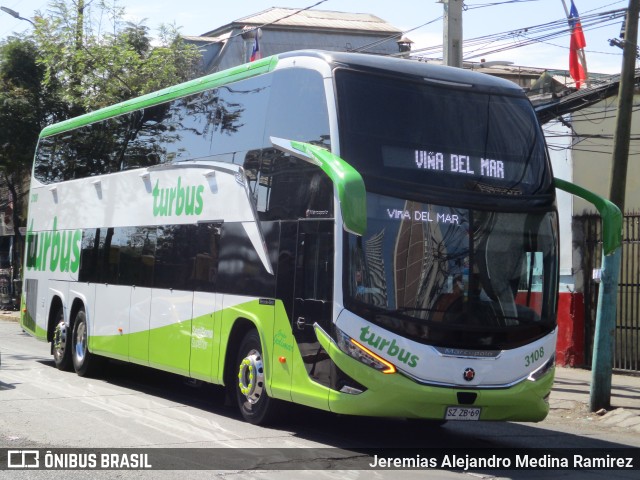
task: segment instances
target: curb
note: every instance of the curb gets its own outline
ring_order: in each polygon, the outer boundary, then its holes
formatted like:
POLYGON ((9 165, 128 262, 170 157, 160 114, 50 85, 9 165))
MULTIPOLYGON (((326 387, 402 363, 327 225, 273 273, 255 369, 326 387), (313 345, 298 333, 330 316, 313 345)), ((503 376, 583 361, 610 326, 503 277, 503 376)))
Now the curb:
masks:
POLYGON ((11 311, 0 311, 0 319, 9 321, 18 322, 19 322, 20 318, 20 316, 19 312, 11 311))

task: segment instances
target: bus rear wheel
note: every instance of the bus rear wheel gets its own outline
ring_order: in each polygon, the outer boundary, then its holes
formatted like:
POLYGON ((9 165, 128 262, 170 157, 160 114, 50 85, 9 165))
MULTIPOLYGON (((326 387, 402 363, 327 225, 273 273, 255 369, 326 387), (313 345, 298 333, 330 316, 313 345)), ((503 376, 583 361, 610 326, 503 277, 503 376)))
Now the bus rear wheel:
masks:
POLYGON ((252 330, 245 335, 241 342, 236 361, 237 381, 235 381, 235 388, 237 404, 244 419, 250 423, 257 425, 264 425, 274 423, 280 415, 282 404, 277 400, 267 396, 260 337, 257 331, 252 330))
POLYGON ((64 320, 63 306, 60 306, 56 312, 55 317, 55 326, 51 346, 51 351, 54 361, 56 367, 60 370, 66 371, 71 369, 71 361, 70 334, 69 329, 64 320))
POLYGON ((86 319, 86 314, 84 309, 80 309, 75 316, 72 339, 72 359, 74 369, 79 376, 91 376, 97 373, 101 365, 101 358, 91 353, 88 348, 88 329, 86 319))

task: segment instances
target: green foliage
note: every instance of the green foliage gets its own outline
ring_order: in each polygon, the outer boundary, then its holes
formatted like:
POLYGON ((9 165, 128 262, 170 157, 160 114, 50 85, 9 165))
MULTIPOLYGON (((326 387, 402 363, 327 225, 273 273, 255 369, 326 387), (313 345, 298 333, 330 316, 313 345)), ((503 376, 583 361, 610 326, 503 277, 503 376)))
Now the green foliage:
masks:
POLYGON ((114 0, 110 2, 102 1, 95 4, 82 0, 68 1, 56 0, 51 2, 50 13, 37 19, 34 35, 41 52, 40 63, 45 69, 44 85, 59 89, 61 96, 69 106, 74 115, 87 112, 193 78, 199 74, 200 56, 197 48, 182 41, 175 27, 161 27, 158 43, 153 43, 147 26, 123 21, 124 9, 114 0))
POLYGON ((29 169, 38 133, 41 127, 42 108, 41 101, 43 72, 41 67, 37 64, 37 49, 31 41, 12 38, 0 47, 0 169, 6 180, 13 175, 22 174, 29 169))
MULTIPOLYGON (((46 125, 194 78, 200 74, 201 57, 196 47, 185 43, 181 38, 175 26, 162 26, 157 40, 152 39, 147 25, 124 22, 125 9, 119 5, 119 0, 51 0, 46 13, 34 12, 34 29, 19 37, 12 37, 0 44, 0 188, 7 187, 17 202, 26 195, 26 187, 39 132, 46 125)), ((25 225, 24 215, 14 223, 25 225)), ((16 205, 15 211, 24 212, 24 206, 16 205)))

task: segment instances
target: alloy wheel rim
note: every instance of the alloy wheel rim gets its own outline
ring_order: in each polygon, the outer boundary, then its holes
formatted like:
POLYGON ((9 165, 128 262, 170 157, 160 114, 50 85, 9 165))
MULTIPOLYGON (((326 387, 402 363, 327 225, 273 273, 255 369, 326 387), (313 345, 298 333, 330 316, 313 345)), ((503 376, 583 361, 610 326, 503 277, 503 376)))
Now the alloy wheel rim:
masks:
POLYGON ((86 351, 86 332, 85 323, 83 322, 78 325, 77 329, 76 338, 76 343, 75 347, 76 357, 81 364, 84 359, 86 351))
POLYGON ((238 383, 240 392, 244 395, 250 404, 254 404, 258 402, 263 394, 264 388, 264 374, 262 358, 259 351, 253 349, 240 363, 238 375, 238 383))

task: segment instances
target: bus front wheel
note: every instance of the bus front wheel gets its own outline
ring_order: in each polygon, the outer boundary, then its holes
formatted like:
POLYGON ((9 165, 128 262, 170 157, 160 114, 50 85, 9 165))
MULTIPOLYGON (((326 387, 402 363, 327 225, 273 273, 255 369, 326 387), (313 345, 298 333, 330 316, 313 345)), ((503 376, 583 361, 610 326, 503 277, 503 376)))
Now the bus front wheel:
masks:
POLYGON ((54 321, 55 325, 51 346, 51 352, 53 355, 55 366, 60 370, 70 370, 71 364, 70 331, 64 320, 63 306, 60 306, 56 312, 54 321))
POLYGON ((88 330, 85 309, 80 309, 76 315, 73 328, 72 343, 72 359, 74 369, 79 376, 90 376, 95 374, 99 368, 101 358, 91 353, 88 348, 88 330))
POLYGON ((250 423, 258 425, 263 425, 275 422, 281 411, 281 405, 278 400, 271 398, 267 395, 263 361, 260 338, 257 331, 251 329, 245 336, 241 342, 236 361, 237 379, 234 379, 237 404, 244 419, 250 423))

